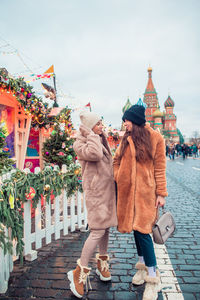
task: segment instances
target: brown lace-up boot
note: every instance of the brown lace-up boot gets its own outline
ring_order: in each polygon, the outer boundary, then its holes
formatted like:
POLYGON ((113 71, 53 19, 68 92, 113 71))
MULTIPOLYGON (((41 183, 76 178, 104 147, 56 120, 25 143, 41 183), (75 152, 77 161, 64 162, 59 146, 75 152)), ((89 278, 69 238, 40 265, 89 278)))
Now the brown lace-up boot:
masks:
POLYGON ((70 289, 75 296, 79 298, 82 298, 84 294, 84 285, 86 285, 86 291, 88 291, 88 282, 89 284, 90 289, 92 289, 91 286, 89 278, 89 276, 91 268, 86 267, 81 265, 80 263, 80 259, 78 259, 77 262, 77 266, 75 270, 72 270, 67 273, 68 277, 68 278, 70 281, 70 289))
POLYGON ((111 273, 109 271, 109 263, 108 265, 109 256, 107 255, 102 255, 96 254, 97 263, 97 267, 96 272, 99 277, 100 275, 100 280, 104 281, 108 281, 111 280, 111 273))

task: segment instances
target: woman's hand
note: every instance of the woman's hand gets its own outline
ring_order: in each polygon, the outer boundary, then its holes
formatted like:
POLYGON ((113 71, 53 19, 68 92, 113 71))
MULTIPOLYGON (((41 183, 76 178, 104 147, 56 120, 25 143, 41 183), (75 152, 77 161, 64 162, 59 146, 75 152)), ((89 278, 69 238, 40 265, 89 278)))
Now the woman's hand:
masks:
POLYGON ((79 131, 80 129, 81 134, 85 137, 87 138, 88 135, 93 133, 94 134, 92 130, 84 125, 81 125, 79 131))
POLYGON ((165 198, 161 196, 157 196, 156 203, 156 208, 161 207, 163 207, 164 206, 166 201, 165 202, 165 198))

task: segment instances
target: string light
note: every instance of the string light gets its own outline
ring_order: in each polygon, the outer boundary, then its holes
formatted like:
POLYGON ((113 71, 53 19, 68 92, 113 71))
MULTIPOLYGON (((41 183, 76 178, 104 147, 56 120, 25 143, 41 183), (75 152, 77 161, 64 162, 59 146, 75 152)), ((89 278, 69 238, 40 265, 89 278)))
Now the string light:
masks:
MULTIPOLYGON (((6 45, 2 45, 0 48, 10 47, 10 48, 14 50, 10 51, 2 51, 5 52, 13 52, 11 53, 16 55, 17 55, 17 56, 25 67, 29 72, 34 73, 31 68, 27 65, 22 57, 22 55, 27 58, 35 64, 36 64, 33 60, 26 55, 24 54, 12 45, 6 40, 0 36, 0 40, 2 40, 5 44, 6 45)), ((38 69, 42 68, 39 64, 36 65, 40 68, 38 69)))
POLYGON ((0 51, 0 54, 7 55, 8 54, 9 55, 16 54, 17 53, 16 49, 15 51, 0 51))

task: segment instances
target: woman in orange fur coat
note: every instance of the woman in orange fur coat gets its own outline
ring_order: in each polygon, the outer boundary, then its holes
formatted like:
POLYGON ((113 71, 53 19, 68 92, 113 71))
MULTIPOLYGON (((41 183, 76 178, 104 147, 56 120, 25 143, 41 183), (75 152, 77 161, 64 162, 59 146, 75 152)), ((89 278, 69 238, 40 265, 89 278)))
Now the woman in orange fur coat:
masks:
POLYGON ((116 152, 114 159, 114 176, 117 183, 117 193, 118 197, 117 204, 118 230, 122 233, 127 233, 134 232, 135 241, 138 254, 139 260, 136 266, 137 271, 132 280, 133 284, 139 285, 147 282, 143 296, 143 300, 152 300, 157 299, 160 288, 160 276, 158 270, 156 270, 156 259, 152 239, 150 235, 152 231, 152 227, 155 222, 157 214, 157 210, 159 206, 164 206, 167 194, 166 181, 166 168, 165 145, 164 140, 160 133, 154 130, 146 123, 145 116, 145 108, 140 105, 134 105, 123 114, 123 119, 126 130, 120 145, 116 152))

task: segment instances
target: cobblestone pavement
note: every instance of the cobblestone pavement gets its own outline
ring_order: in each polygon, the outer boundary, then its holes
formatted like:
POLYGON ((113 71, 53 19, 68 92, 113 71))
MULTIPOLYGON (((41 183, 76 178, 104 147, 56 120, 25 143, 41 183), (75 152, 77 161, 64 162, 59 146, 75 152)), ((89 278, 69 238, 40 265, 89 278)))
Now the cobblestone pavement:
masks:
MULTIPOLYGON (((173 161, 167 161, 167 173, 169 197, 167 199, 166 209, 169 209, 174 215, 177 227, 175 235, 167 241, 165 246, 155 246, 158 262, 158 266, 161 272, 162 280, 162 290, 159 294, 159 300, 163 299, 168 300, 195 300, 200 299, 200 190, 199 186, 200 178, 200 159, 194 160, 190 158, 184 161, 180 158, 173 161)), ((17 261, 11 275, 9 283, 9 288, 6 294, 0 295, 0 299, 20 300, 33 299, 78 299, 71 295, 66 273, 75 266, 76 261, 80 256, 81 249, 88 233, 81 233, 76 231, 42 248, 38 253, 38 260, 31 262, 25 262, 22 268, 17 261)), ((144 286, 136 287, 131 284, 132 277, 135 273, 134 266, 137 260, 136 250, 132 234, 120 234, 113 228, 111 232, 109 246, 110 263, 112 275, 112 281, 107 283, 100 282, 95 273, 95 259, 91 260, 90 264, 92 268, 91 277, 92 290, 83 299, 116 300, 141 300, 144 286)))

